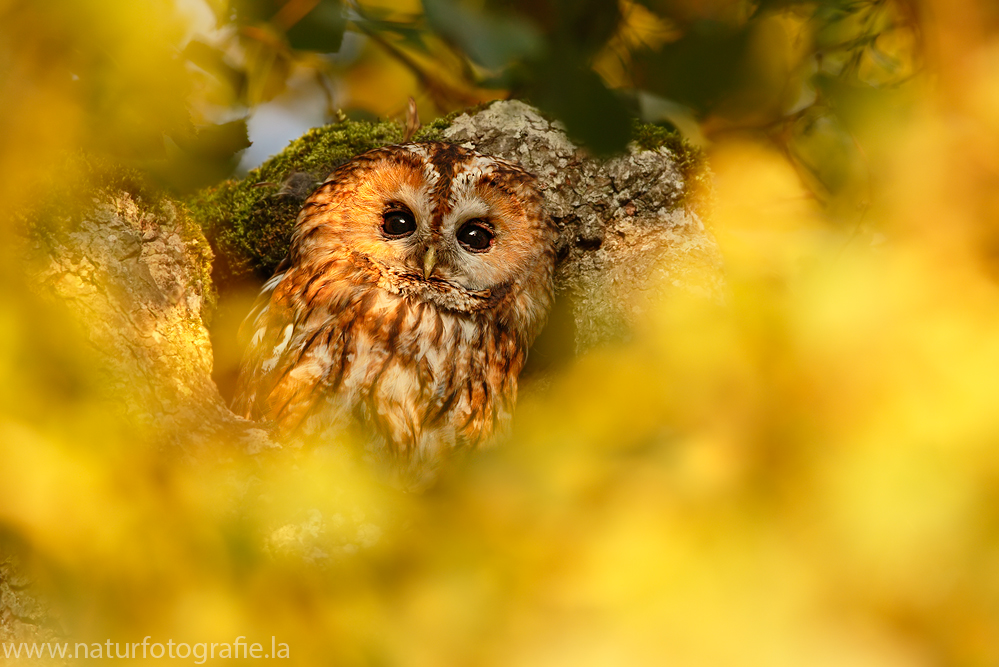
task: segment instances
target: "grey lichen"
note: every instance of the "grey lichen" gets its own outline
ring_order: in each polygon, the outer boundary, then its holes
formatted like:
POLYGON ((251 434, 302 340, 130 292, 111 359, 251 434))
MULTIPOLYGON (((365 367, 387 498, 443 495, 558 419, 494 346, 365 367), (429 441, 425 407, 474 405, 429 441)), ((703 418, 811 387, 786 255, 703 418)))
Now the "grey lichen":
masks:
MULTIPOLYGON (((214 276, 266 275, 286 254, 291 227, 301 202, 332 169, 360 152, 403 139, 399 124, 344 122, 311 131, 242 181, 230 181, 192 197, 187 208, 147 187, 135 172, 99 162, 75 159, 52 185, 50 198, 21 216, 34 257, 32 283, 78 317, 86 341, 103 361, 108 398, 140 425, 155 425, 158 439, 180 443, 183 452, 230 440, 252 455, 278 447, 261 425, 237 418, 226 406, 212 378, 212 349, 205 323, 212 299, 212 256, 203 229, 216 248, 214 276)), ((507 100, 439 120, 422 129, 414 139, 449 141, 519 162, 538 177, 548 212, 560 229, 556 321, 559 309, 567 313, 571 334, 549 325, 559 336, 552 347, 581 349, 625 335, 643 309, 666 289, 718 290, 720 255, 691 198, 693 181, 708 179, 697 151, 665 130, 639 126, 627 154, 597 161, 572 143, 558 125, 523 103, 507 100)), ((309 514, 303 521, 276 528, 269 543, 274 553, 305 549, 318 561, 339 556, 313 549, 319 536, 342 535, 341 553, 377 543, 377 526, 361 516, 353 525, 336 515, 309 514)), ((0 638, 48 640, 46 605, 36 602, 19 564, 0 558, 0 638)))
POLYGON ((571 142, 560 126, 520 101, 496 102, 478 113, 458 116, 444 134, 445 138, 485 153, 516 160, 538 177, 548 212, 560 229, 560 260, 555 283, 564 307, 568 302, 577 351, 627 335, 635 319, 665 290, 677 288, 714 292, 720 287, 720 253, 698 214, 699 204, 691 195, 706 188, 708 172, 700 152, 676 135, 656 126, 638 125, 627 153, 605 160, 594 159, 571 142))
MULTIPOLYGON (((571 300, 577 347, 583 348, 625 333, 635 313, 645 308, 639 296, 658 285, 684 285, 705 266, 717 273, 718 253, 697 212, 709 178, 701 152, 675 133, 653 125, 635 124, 634 140, 626 154, 598 161, 571 142, 560 125, 520 101, 500 101, 440 119, 421 129, 413 139, 451 142, 517 161, 538 177, 548 212, 560 227, 558 291, 571 300)), ((253 274, 265 279, 286 254, 291 230, 302 202, 333 169, 363 151, 402 141, 402 125, 392 122, 370 123, 346 120, 310 131, 242 180, 232 180, 198 194, 188 202, 193 217, 199 221, 218 253, 214 274, 224 282, 253 274)))

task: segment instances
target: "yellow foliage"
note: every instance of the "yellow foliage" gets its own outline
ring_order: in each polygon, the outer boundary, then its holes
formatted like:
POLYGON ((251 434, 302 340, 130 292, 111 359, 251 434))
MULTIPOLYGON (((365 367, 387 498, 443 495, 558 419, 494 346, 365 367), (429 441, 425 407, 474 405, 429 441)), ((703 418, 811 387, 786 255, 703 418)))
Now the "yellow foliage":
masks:
MULTIPOLYGON (((12 250, 2 250, 6 291, 0 300, 0 531, 27 554, 72 642, 233 642, 288 643, 295 664, 475 665, 906 666, 999 664, 999 519, 995 490, 999 475, 999 294, 996 282, 999 41, 947 25, 924 36, 944 43, 904 112, 867 105, 856 121, 874 184, 862 215, 839 219, 811 196, 789 156, 758 136, 720 134, 708 151, 717 189, 711 226, 725 255, 727 291, 720 303, 677 292, 646 318, 631 341, 591 351, 522 401, 511 441, 472 457, 427 495, 405 495, 382 485, 364 469, 327 451, 267 454, 251 461, 217 443, 220 462, 186 461, 158 448, 154 431, 128 425, 88 392, 49 388, 44 356, 58 350, 87 370, 87 344, 57 311, 39 308, 12 250)), ((6 210, 46 195, 35 187, 60 151, 88 147, 95 110, 74 91, 66 55, 44 40, 36 3, 0 2, 0 123, 0 200, 6 210)), ((109 108, 107 122, 143 142, 165 119, 142 114, 185 86, 149 41, 176 36, 158 3, 117 2, 110 11, 84 1, 80 30, 101 28, 83 45, 105 44, 116 67, 106 72, 144 104, 109 108)), ((406 78, 371 59, 352 74, 357 93, 376 98, 379 87, 406 78)))

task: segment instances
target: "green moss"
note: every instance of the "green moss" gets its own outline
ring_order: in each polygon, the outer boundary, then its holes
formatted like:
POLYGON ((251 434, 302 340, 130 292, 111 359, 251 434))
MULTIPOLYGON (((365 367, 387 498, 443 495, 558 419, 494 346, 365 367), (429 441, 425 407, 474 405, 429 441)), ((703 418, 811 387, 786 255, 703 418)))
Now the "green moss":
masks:
POLYGON ((633 142, 645 150, 656 150, 664 147, 672 154, 684 179, 684 198, 678 205, 683 205, 693 198, 701 198, 709 188, 709 172, 703 150, 689 142, 675 129, 654 124, 634 121, 632 129, 633 142))
MULTIPOLYGON (((311 130, 241 180, 230 180, 197 193, 186 202, 193 218, 199 222, 216 250, 215 280, 225 283, 253 276, 259 278, 268 277, 287 253, 292 228, 303 201, 335 168, 357 155, 371 149, 402 142, 404 127, 396 122, 343 121, 311 130)), ((469 110, 461 110, 429 122, 415 133, 412 141, 445 141, 444 133, 455 117, 469 110)))
MULTIPOLYGON (((230 180, 199 192, 186 202, 192 216, 202 227, 216 252, 215 279, 223 284, 251 277, 268 278, 287 253, 291 232, 300 207, 311 191, 337 167, 358 154, 374 148, 401 142, 404 128, 397 122, 343 121, 311 130, 241 180, 230 180)), ((667 148, 674 156, 690 190, 705 176, 703 153, 669 128, 636 122, 633 129, 634 140, 645 149, 667 148)), ((479 108, 461 110, 427 123, 413 137, 413 141, 444 141, 444 132, 459 114, 477 112, 479 108)))
MULTIPOLYGON (((216 278, 225 282, 254 275, 261 277, 269 276, 287 253, 290 236, 300 205, 310 192, 337 167, 363 151, 403 141, 403 126, 394 122, 344 121, 311 130, 241 180, 231 180, 198 193, 187 202, 192 215, 201 225, 217 250, 216 278)), ((443 140, 443 131, 451 124, 448 118, 434 120, 418 131, 413 140, 422 141, 443 140)))
POLYGON ((665 147, 674 155, 678 166, 682 172, 687 173, 704 163, 704 155, 702 150, 684 139, 680 133, 674 129, 653 124, 634 121, 632 130, 634 142, 641 148, 647 150, 654 150, 665 147))
POLYGON ((422 142, 435 141, 444 142, 448 141, 444 137, 444 131, 452 125, 454 119, 461 114, 468 113, 474 114, 473 110, 464 109, 449 113, 446 116, 435 119, 428 124, 420 128, 415 134, 412 140, 422 142))

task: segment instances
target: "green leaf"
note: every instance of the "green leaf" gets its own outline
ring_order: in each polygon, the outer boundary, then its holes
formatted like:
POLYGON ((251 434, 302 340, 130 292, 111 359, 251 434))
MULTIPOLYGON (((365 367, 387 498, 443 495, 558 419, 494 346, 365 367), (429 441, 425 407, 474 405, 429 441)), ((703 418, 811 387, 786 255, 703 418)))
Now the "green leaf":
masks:
POLYGON ((679 40, 665 45, 657 52, 638 54, 640 76, 644 88, 703 112, 712 108, 738 84, 748 56, 749 27, 735 28, 725 23, 701 21, 692 25, 690 30, 679 40))
POLYGON ((791 151, 794 158, 806 171, 810 187, 824 198, 831 197, 843 203, 852 202, 856 205, 865 192, 868 179, 867 166, 855 140, 844 123, 842 118, 830 110, 813 107, 794 124, 791 151))
POLYGON ((318 4, 305 16, 286 31, 286 36, 291 47, 300 50, 333 53, 339 51, 342 43, 346 22, 340 0, 321 0, 318 4))
POLYGON ((619 4, 616 0, 486 0, 486 7, 500 14, 519 16, 540 30, 552 51, 566 49, 585 58, 591 57, 601 49, 616 32, 622 16, 619 4))
POLYGON ((528 97, 542 108, 558 117, 565 125, 569 135, 598 155, 605 155, 623 151, 631 137, 631 117, 622 100, 606 87, 600 77, 591 70, 568 58, 556 58, 541 66, 540 75, 528 97))
POLYGON ((817 3, 813 0, 761 0, 756 9, 755 16, 770 11, 781 11, 796 6, 807 6, 817 4, 828 4, 830 0, 821 0, 817 3))
POLYGON ((229 176, 238 162, 237 153, 250 145, 246 119, 241 119, 231 122, 194 128, 172 134, 166 140, 167 158, 165 162, 148 166, 148 171, 174 191, 185 192, 214 183, 229 176))
POLYGON ((424 39, 430 32, 425 25, 373 19, 364 19, 352 17, 349 22, 348 28, 363 35, 374 33, 388 33, 399 37, 397 45, 411 48, 425 54, 431 54, 424 39))
POLYGON ((559 28, 553 40, 560 47, 565 46, 581 54, 592 55, 598 52, 616 32, 622 16, 619 3, 606 0, 560 0, 556 3, 559 28))
POLYGON ((487 68, 501 68, 515 61, 540 54, 543 48, 543 42, 540 33, 532 24, 517 16, 506 14, 493 14, 475 10, 456 0, 424 0, 425 15, 430 26, 445 38, 459 46, 473 61, 487 68))
POLYGON ((188 44, 183 53, 183 57, 193 64, 210 73, 220 81, 229 86, 235 98, 241 99, 245 91, 247 81, 245 72, 240 71, 227 63, 223 52, 219 49, 199 40, 195 39, 188 44))
POLYGON ((187 131, 172 133, 169 138, 183 156, 185 161, 195 162, 210 165, 214 163, 227 163, 240 151, 250 146, 246 119, 239 119, 232 122, 202 126, 197 128, 189 127, 187 131))
POLYGON ((233 0, 231 9, 234 22, 238 25, 246 25, 263 22, 268 20, 279 10, 282 3, 277 0, 233 0))
POLYGON ((248 135, 247 121, 245 118, 225 123, 203 126, 198 129, 193 142, 188 143, 184 148, 190 152, 207 157, 219 157, 228 158, 251 145, 248 135))

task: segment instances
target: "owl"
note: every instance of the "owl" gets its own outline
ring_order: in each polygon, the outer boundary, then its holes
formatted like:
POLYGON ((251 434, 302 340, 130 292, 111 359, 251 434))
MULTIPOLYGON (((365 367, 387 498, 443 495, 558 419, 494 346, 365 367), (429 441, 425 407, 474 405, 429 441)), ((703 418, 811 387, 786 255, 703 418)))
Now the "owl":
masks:
POLYGON ((371 150, 338 167, 305 203, 295 223, 289 254, 263 289, 242 328, 249 339, 237 384, 233 410, 246 418, 268 422, 287 438, 331 439, 360 430, 367 452, 413 484, 425 483, 455 453, 480 447, 508 424, 517 396, 518 379, 531 344, 545 322, 552 302, 556 231, 544 210, 534 177, 513 163, 446 143, 410 143, 371 150))

